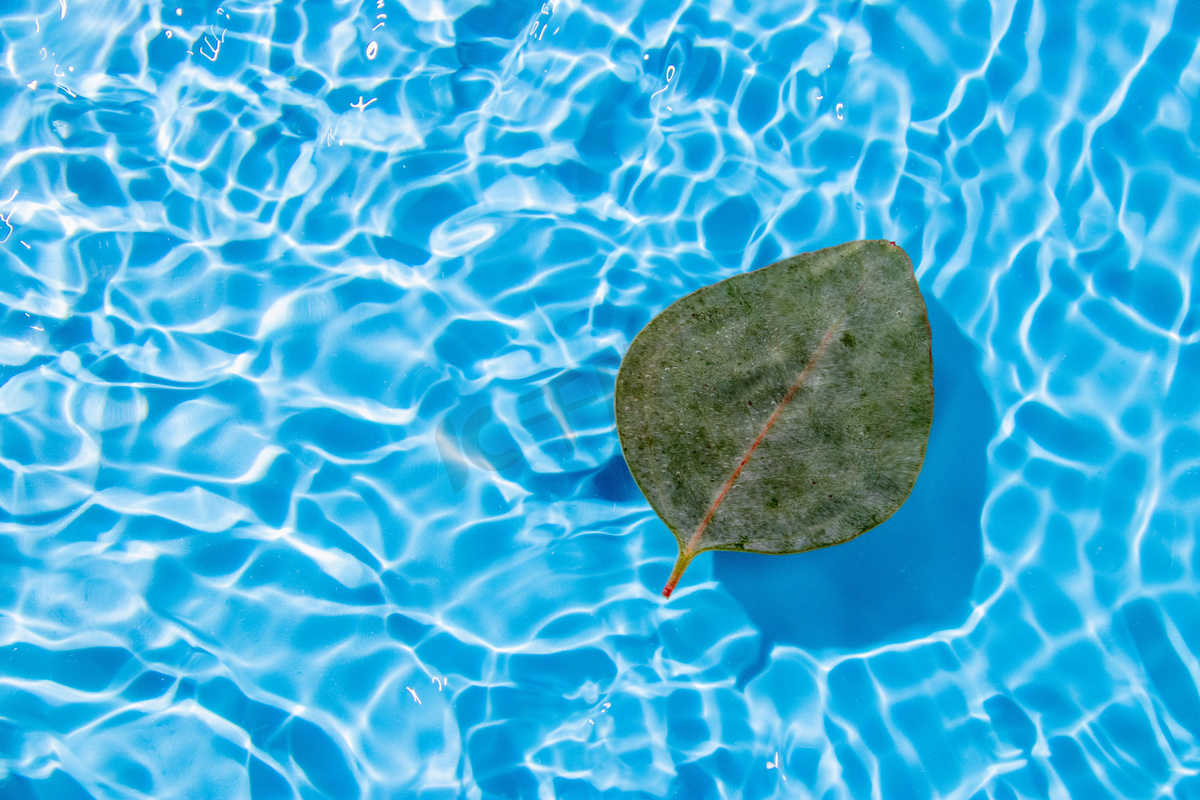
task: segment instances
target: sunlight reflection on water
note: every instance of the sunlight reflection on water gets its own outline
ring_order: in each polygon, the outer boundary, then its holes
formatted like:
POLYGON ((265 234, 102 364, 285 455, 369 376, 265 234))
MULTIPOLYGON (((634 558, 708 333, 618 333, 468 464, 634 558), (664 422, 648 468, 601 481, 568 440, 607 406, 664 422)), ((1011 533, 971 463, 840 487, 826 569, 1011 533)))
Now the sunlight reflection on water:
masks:
POLYGON ((352 4, 74 4, 16 0, 0 16, 8 73, 0 79, 0 302, 0 795, 19 797, 1106 797, 1198 796, 1200 606, 1194 572, 1200 401, 1189 380, 1200 367, 1200 317, 1190 295, 1196 207, 1199 17, 1188 3, 955 3, 919 9, 892 4, 476 4, 383 0, 352 4), (892 238, 912 256, 933 317, 938 398, 935 444, 911 504, 888 526, 832 551, 779 560, 701 556, 669 604, 657 597, 676 547, 631 480, 617 446, 610 400, 619 356, 650 317, 687 292, 738 272, 852 238, 892 238))

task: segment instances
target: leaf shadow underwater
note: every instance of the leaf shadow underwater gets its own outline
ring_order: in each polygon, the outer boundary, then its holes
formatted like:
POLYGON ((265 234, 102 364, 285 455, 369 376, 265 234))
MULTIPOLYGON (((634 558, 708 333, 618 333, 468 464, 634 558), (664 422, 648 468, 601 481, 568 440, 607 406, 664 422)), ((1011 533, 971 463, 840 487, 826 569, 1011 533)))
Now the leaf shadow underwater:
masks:
POLYGON ((807 648, 859 649, 917 636, 960 623, 967 616, 972 588, 982 564, 981 514, 985 497, 987 445, 995 430, 995 414, 981 378, 979 352, 942 308, 929 303, 934 369, 934 416, 924 464, 909 500, 885 523, 844 544, 804 553, 777 557, 722 551, 714 552, 713 575, 740 604, 763 636, 762 662, 775 643, 807 648))

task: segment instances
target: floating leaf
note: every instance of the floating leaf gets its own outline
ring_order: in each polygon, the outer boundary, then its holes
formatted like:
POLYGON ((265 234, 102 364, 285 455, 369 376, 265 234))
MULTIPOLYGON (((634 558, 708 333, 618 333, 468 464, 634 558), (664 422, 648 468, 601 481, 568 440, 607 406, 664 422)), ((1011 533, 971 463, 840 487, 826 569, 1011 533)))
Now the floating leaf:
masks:
POLYGON ((651 505, 679 541, 680 554, 662 595, 669 596, 689 563, 700 551, 727 550, 780 554, 806 551, 846 542, 889 518, 909 495, 923 462, 933 412, 931 338, 925 306, 906 252, 888 241, 857 241, 791 258, 695 291, 666 308, 637 335, 624 358, 617 378, 615 408, 621 445, 632 474, 651 505))

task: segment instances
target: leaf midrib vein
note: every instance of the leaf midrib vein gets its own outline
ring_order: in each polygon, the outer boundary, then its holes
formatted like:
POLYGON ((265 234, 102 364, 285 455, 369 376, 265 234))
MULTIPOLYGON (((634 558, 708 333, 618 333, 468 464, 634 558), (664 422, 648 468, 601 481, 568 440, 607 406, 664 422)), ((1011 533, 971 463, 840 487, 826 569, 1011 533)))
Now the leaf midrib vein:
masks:
POLYGON ((821 342, 759 433, 710 506, 707 512, 689 541, 685 552, 694 555, 703 534, 725 497, 767 434, 824 353, 832 337, 840 328, 867 282, 868 276, 864 276, 863 280, 851 296, 846 309, 828 329, 821 342))

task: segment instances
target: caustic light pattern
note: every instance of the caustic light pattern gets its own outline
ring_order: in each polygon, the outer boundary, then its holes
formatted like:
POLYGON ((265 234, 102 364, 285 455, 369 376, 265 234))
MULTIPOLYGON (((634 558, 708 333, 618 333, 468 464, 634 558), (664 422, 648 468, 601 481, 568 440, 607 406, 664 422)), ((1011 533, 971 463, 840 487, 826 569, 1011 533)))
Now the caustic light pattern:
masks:
POLYGON ((1200 617, 1194 525, 1200 517, 1200 311, 1192 294, 1200 203, 1200 7, 1189 0, 1059 3, 1030 0, 898 2, 492 2, 413 0, 141 3, 9 0, 0 15, 0 796, 22 798, 957 798, 1200 798, 1200 617), (634 335, 670 303, 698 287, 793 255, 856 239, 894 239, 912 258, 933 326, 935 424, 913 496, 888 523, 838 548, 769 559, 723 552, 697 560, 669 604, 658 597, 676 550, 623 466, 611 408, 615 372, 634 335))

